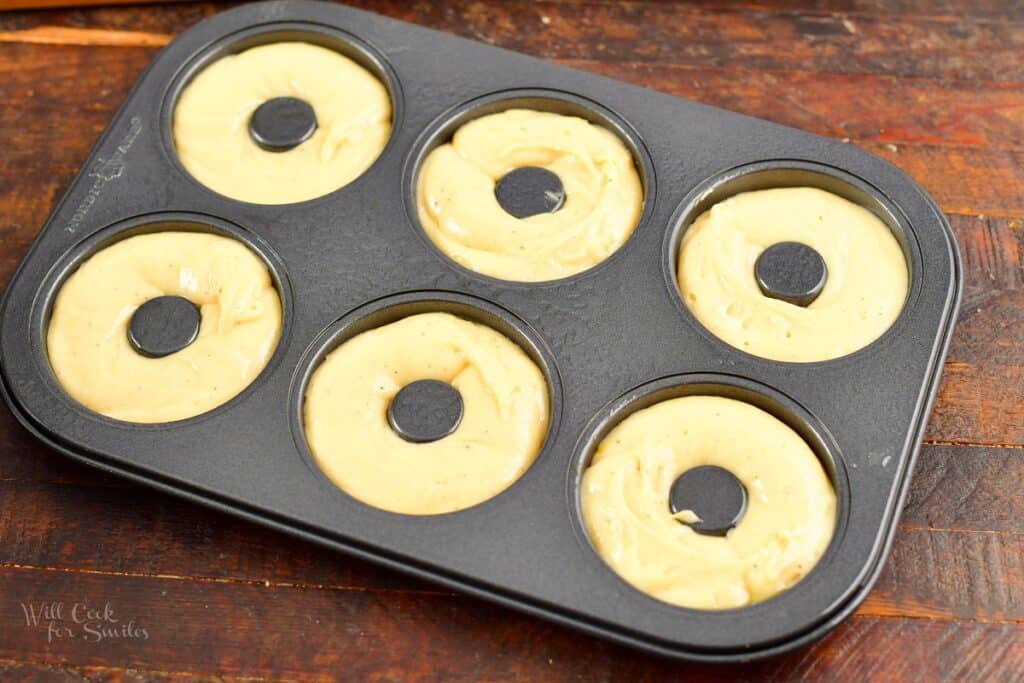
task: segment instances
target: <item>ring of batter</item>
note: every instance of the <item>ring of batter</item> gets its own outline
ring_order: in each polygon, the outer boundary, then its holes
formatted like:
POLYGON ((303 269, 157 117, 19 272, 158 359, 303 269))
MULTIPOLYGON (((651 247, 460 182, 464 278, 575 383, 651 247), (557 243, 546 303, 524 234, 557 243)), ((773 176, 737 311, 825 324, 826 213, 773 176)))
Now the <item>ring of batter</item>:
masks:
POLYGON ((128 237, 95 253, 67 278, 55 299, 47 334, 49 362, 61 386, 72 398, 93 411, 118 420, 142 423, 168 422, 196 416, 227 402, 248 386, 265 367, 278 343, 282 324, 282 306, 266 265, 247 246, 232 238, 206 233, 165 231, 128 237), (148 300, 162 296, 181 296, 200 308, 201 321, 197 337, 189 346, 164 357, 152 358, 139 354, 128 341, 128 325, 136 309, 148 300))
POLYGON ((392 107, 387 88, 370 72, 352 60, 328 48, 301 42, 280 42, 259 46, 219 59, 199 72, 181 93, 174 111, 173 135, 180 162, 194 178, 216 192, 238 200, 262 204, 282 204, 310 200, 339 189, 360 176, 380 155, 391 134, 392 107), (298 146, 283 152, 263 150, 249 134, 249 119, 262 103, 277 97, 294 97, 308 102, 314 109, 318 125, 312 135, 298 146))
POLYGON ((439 514, 463 509, 490 499, 514 483, 536 459, 545 438, 549 420, 549 392, 543 373, 519 346, 492 328, 445 313, 422 313, 356 335, 331 352, 311 376, 306 393, 303 418, 307 442, 315 461, 328 477, 345 492, 368 505, 394 512, 418 515, 439 514), (461 394, 464 410, 461 422, 452 434, 430 443, 407 442, 392 430, 386 415, 390 402, 404 386, 419 380, 437 380, 448 383, 461 394))
POLYGON ((664 401, 628 416, 602 440, 582 478, 581 500, 584 522, 595 550, 622 579, 658 600, 680 606, 708 610, 734 608, 766 600, 794 585, 814 567, 827 547, 835 527, 837 497, 815 453, 795 431, 767 412, 741 401, 715 396, 689 396, 664 401), (678 476, 700 465, 715 465, 731 471, 747 489, 748 503, 742 519, 723 537, 699 534, 685 524, 687 509, 673 516, 668 502, 671 486, 678 476))
POLYGON ((638 224, 643 208, 643 187, 631 152, 615 134, 582 118, 526 109, 511 109, 473 119, 459 128, 450 142, 433 149, 422 163, 417 182, 417 211, 426 234, 443 253, 470 270, 500 279, 527 282, 551 280, 574 275, 605 260, 627 240, 638 224), (504 211, 495 196, 495 185, 508 171, 531 166, 543 168, 559 176, 565 191, 565 201, 559 210, 519 219, 504 211))
POLYGON ((685 232, 679 253, 677 279, 682 299, 705 328, 731 345, 754 355, 781 361, 808 362, 837 358, 863 348, 881 336, 897 319, 907 298, 909 277, 904 253, 889 227, 869 210, 832 193, 808 186, 745 192, 723 200, 699 216, 685 232), (820 295, 806 308, 763 295, 753 274, 757 257, 772 244, 789 241, 804 243, 820 253, 827 267, 827 279, 820 295))

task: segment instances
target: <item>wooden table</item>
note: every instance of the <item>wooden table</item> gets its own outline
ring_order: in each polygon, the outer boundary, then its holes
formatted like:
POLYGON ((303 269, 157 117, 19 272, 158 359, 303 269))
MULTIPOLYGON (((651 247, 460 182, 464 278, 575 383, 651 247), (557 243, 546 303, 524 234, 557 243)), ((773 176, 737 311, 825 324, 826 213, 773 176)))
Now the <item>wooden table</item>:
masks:
MULTIPOLYGON (((966 292, 944 379, 887 569, 860 611, 823 641, 787 656, 734 669, 694 666, 653 658, 296 541, 77 466, 42 447, 0 409, 0 678, 18 680, 158 680, 183 678, 409 680, 672 680, 678 677, 831 678, 1018 680, 1024 675, 1024 223, 1024 4, 994 0, 816 0, 711 0, 698 6, 661 2, 415 2, 364 0, 368 9, 848 141, 898 163, 933 193, 952 221, 966 264, 966 292), (76 603, 92 606, 121 637, 54 634, 33 625, 21 606, 63 601, 66 624, 76 603)), ((193 4, 0 14, 0 282, 7 282, 49 213, 139 73, 170 37, 225 5, 193 4)))

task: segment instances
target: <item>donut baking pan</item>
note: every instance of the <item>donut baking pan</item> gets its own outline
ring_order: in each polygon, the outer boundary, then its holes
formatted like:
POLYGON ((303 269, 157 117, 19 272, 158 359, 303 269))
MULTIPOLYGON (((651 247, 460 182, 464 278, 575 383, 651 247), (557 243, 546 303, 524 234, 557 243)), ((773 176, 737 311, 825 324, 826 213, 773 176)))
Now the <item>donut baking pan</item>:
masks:
MULTIPOLYGON (((818 639, 854 610, 872 586, 888 551, 934 396, 961 293, 958 249, 943 215, 924 191, 893 165, 846 144, 352 9, 316 2, 283 1, 242 6, 207 19, 166 46, 143 74, 40 233, 6 290, 0 321, 0 365, 5 401, 24 426, 54 449, 108 471, 343 551, 607 638, 666 655, 702 661, 736 661, 770 655, 818 639), (662 399, 705 393, 741 399, 771 413, 794 429, 818 456, 837 494, 837 527, 819 564, 791 589, 756 605, 718 611, 690 610, 655 600, 622 581, 594 552, 581 518, 579 482, 597 443, 625 417, 662 399), (314 463, 303 431, 302 401, 310 376, 327 353, 363 330, 426 311, 447 311, 494 328, 517 343, 545 375, 552 412, 540 455, 518 481, 486 502, 447 514, 405 516, 365 505, 336 487, 314 463), (48 361, 46 335, 56 293, 85 258, 127 236, 169 229, 215 233, 239 239, 266 263, 284 311, 279 342, 262 373, 241 393, 208 413, 175 422, 140 425, 111 419, 88 410, 63 391, 48 361), (789 186, 819 187, 869 209, 892 230, 907 260, 910 289, 900 317, 878 340, 835 360, 799 363, 762 359, 726 344, 703 328, 681 299, 675 277, 680 240, 692 220, 718 201, 744 191, 789 186), (521 284, 478 275, 443 255, 426 235, 416 213, 415 180, 425 157, 463 122, 514 106, 581 116, 614 132, 634 155, 645 195, 642 216, 630 239, 599 265, 561 280, 521 284), (376 161, 356 180, 322 197, 293 204, 263 205, 232 200, 201 185, 179 163, 171 131, 176 99, 197 71, 223 55, 282 40, 316 43, 350 56, 385 84, 392 102, 391 138, 376 161)), ((274 144, 289 133, 270 122, 262 132, 274 144)), ((144 319, 133 330, 140 339, 154 332, 144 319)), ((762 278, 778 277, 778 267, 764 266, 762 278)))

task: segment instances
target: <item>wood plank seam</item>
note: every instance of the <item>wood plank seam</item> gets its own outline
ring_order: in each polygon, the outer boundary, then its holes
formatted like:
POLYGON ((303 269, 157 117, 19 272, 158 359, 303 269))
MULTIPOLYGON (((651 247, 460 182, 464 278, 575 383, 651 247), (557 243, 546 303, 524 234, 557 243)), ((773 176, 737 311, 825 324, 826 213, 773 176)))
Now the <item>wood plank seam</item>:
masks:
MULTIPOLYGON (((418 598, 454 598, 458 600, 470 597, 455 591, 443 591, 338 585, 246 579, 234 577, 181 576, 168 574, 153 574, 142 572, 124 572, 66 567, 50 567, 8 563, 0 563, 0 571, 7 570, 35 572, 52 572, 75 576, 79 575, 148 580, 158 580, 232 586, 262 587, 271 590, 310 590, 397 596, 402 595, 418 598)), ((884 595, 872 591, 854 616, 891 619, 919 620, 939 622, 966 622, 1014 625, 1024 624, 1024 618, 975 615, 967 616, 944 610, 942 606, 933 606, 910 599, 894 602, 884 595)))
MULTIPOLYGON (((0 31, 0 43, 14 43, 65 46, 114 47, 162 47, 175 38, 173 34, 113 29, 83 28, 54 25, 45 25, 26 29, 0 31)), ((878 72, 852 72, 829 70, 806 71, 786 68, 758 67, 755 71, 761 74, 780 74, 809 73, 827 75, 897 79, 903 81, 940 83, 947 84, 962 81, 975 86, 981 85, 1001 89, 1019 89, 1024 82, 985 79, 948 77, 941 79, 922 76, 899 76, 878 72)), ((619 66, 669 66, 683 70, 692 70, 714 68, 726 68, 719 65, 682 64, 657 58, 642 60, 619 59, 604 61, 591 58, 556 58, 547 60, 568 65, 605 64, 611 62, 619 66)))
MULTIPOLYGON (((713 3, 703 2, 700 7, 722 11, 726 10, 747 11, 785 15, 793 15, 813 17, 824 17, 842 20, 843 18, 875 20, 879 16, 864 10, 850 9, 835 11, 806 7, 783 9, 754 2, 746 3, 713 3)), ((943 14, 934 14, 914 12, 897 11, 892 14, 903 18, 954 24, 962 24, 966 17, 943 14)), ((1003 21, 1002 19, 984 16, 972 16, 968 18, 972 23, 1001 26, 1021 23, 1014 20, 1003 21)), ((565 3, 584 2, 591 2, 610 5, 619 4, 616 0, 560 0, 565 3)), ((643 0, 634 0, 634 2, 643 2, 643 0)))
MULTIPOLYGON (((844 9, 840 11, 814 8, 805 3, 789 8, 779 7, 770 3, 746 2, 710 2, 706 0, 700 3, 700 8, 723 12, 756 12, 777 15, 790 15, 833 18, 840 19, 850 17, 877 20, 878 14, 866 10, 844 9)), ((968 15, 960 16, 894 9, 891 15, 905 18, 955 24, 961 24, 967 19, 974 23, 1002 26, 1021 24, 1019 20, 992 17, 985 15, 968 15)), ((636 6, 660 4, 692 5, 687 2, 665 2, 665 0, 630 0, 626 2, 619 0, 558 0, 547 4, 621 6, 625 4, 636 6)))
POLYGON ((29 29, 10 31, 0 31, 0 43, 18 43, 52 45, 123 47, 161 47, 169 43, 173 36, 166 34, 103 29, 89 29, 55 26, 42 26, 29 29))
MULTIPOLYGON (((780 7, 771 3, 745 2, 701 2, 701 8, 723 14, 750 13, 768 14, 776 16, 794 16, 812 18, 825 18, 841 21, 858 19, 871 21, 878 18, 877 13, 850 7, 842 10, 818 9, 804 4, 791 7, 780 7)), ((892 9, 892 16, 920 21, 961 25, 966 21, 974 24, 988 26, 1015 26, 1024 23, 1020 19, 1013 17, 998 17, 985 14, 958 15, 924 12, 918 10, 892 9)), ((620 0, 559 0, 555 2, 547 2, 548 5, 578 5, 607 6, 611 7, 629 5, 636 7, 647 5, 662 4, 662 0, 635 0, 625 3, 620 0)), ((74 0, 63 0, 69 4, 63 7, 59 5, 54 9, 70 9, 74 0)), ((130 3, 130 0, 117 0, 123 3, 130 3)), ((673 4, 686 5, 691 3, 681 2, 673 4)))
POLYGON ((66 567, 31 565, 16 563, 0 562, 0 571, 7 570, 34 571, 81 575, 129 578, 152 580, 163 580, 215 584, 238 585, 279 589, 318 590, 331 591, 443 597, 460 597, 465 595, 455 591, 420 589, 409 589, 365 586, 339 585, 250 579, 238 577, 217 577, 190 575, 179 575, 160 573, 134 572, 66 567))
MULTIPOLYGON (((29 659, 16 659, 0 658, 0 674, 4 673, 4 667, 18 666, 26 664, 50 670, 56 673, 80 673, 83 669, 100 671, 121 675, 128 673, 142 673, 151 676, 162 676, 170 678, 179 677, 195 678, 200 677, 209 677, 221 681, 258 682, 272 680, 265 677, 241 676, 216 672, 207 672, 188 670, 178 671, 133 667, 113 667, 95 664, 77 664, 61 661, 51 662, 29 659)), ((284 682, 301 680, 275 677, 273 680, 284 682)))
POLYGON ((984 535, 996 537, 1011 537, 1024 536, 1024 531, 1004 530, 992 530, 960 528, 951 528, 917 524, 906 524, 901 522, 896 526, 900 531, 909 532, 935 532, 951 534, 980 535, 984 535))
POLYGON ((941 447, 957 447, 980 448, 998 448, 1024 450, 1024 444, 1004 443, 993 443, 951 440, 929 439, 922 440, 922 445, 941 447))

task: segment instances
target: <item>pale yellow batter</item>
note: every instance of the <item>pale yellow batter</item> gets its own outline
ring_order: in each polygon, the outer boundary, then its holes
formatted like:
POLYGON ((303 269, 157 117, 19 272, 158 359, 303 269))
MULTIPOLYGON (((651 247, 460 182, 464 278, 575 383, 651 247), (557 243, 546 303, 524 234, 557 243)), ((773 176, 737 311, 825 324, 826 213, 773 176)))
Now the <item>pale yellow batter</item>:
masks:
MULTIPOLYGON (((773 416, 749 404, 716 396, 692 396, 663 401, 628 417, 603 439, 582 479, 582 512, 592 543, 603 559, 628 583, 658 599, 675 605, 703 609, 735 608, 768 599, 795 584, 811 570, 825 550, 833 534, 837 501, 829 481, 813 451, 792 429, 773 416), (714 465, 730 470, 745 486, 748 497, 746 513, 724 538, 699 534, 672 516, 668 494, 677 476, 700 465, 714 465)), ((680 511, 679 519, 693 521, 693 511, 680 511)))
POLYGON ((280 301, 265 264, 243 244, 230 238, 204 233, 162 232, 126 238, 89 257, 67 280, 56 297, 47 337, 49 360, 60 384, 74 399, 94 411, 119 420, 148 423, 178 420, 201 414, 222 404, 241 392, 264 368, 277 344, 283 319, 280 301), (165 295, 183 296, 200 307, 202 319, 197 339, 182 350, 161 358, 146 358, 135 351, 128 340, 127 327, 135 310, 148 300, 165 295))
POLYGON ((759 356, 778 360, 804 362, 832 359, 860 349, 881 336, 899 316, 908 294, 908 272, 902 249, 889 228, 870 211, 836 195, 815 188, 801 187, 764 190, 739 194, 716 204, 696 219, 684 234, 679 258, 678 281, 683 300, 699 320, 714 334, 737 348, 759 356), (766 248, 785 241, 801 242, 815 249, 826 263, 828 274, 823 291, 808 307, 802 307, 763 295, 753 274, 755 261, 766 248))
POLYGON ((281 204, 307 200, 332 192, 356 179, 378 158, 391 133, 392 105, 385 86, 371 73, 347 57, 326 48, 299 42, 285 42, 259 46, 218 60, 200 72, 183 91, 175 109, 173 129, 175 143, 181 163, 197 180, 220 194, 240 200, 263 204, 281 204), (265 151, 251 139, 248 124, 252 114, 265 100, 286 96, 304 99, 314 108, 319 126, 308 140, 285 152, 265 151))
POLYGON ((444 313, 418 314, 357 335, 329 354, 311 378, 306 395, 304 422, 309 448, 326 475, 348 494, 372 506, 399 513, 436 514, 463 509, 493 497, 515 482, 536 459, 545 437, 549 418, 549 396, 542 372, 517 345, 493 329, 444 313), (450 383, 461 394, 464 406, 463 420, 451 435, 430 443, 406 442, 391 429, 386 413, 392 398, 407 384, 426 378, 450 383))
POLYGON ((622 245, 637 226, 642 210, 644 192, 631 153, 615 134, 581 118, 537 111, 517 109, 480 117, 458 128, 451 142, 434 149, 424 161, 418 180, 418 215, 427 234, 441 251, 467 268, 497 278, 518 281, 541 281, 567 277, 600 263, 622 245), (567 198, 560 210, 519 219, 504 211, 495 197, 495 183, 511 170, 526 166, 542 167, 560 176, 567 198))

